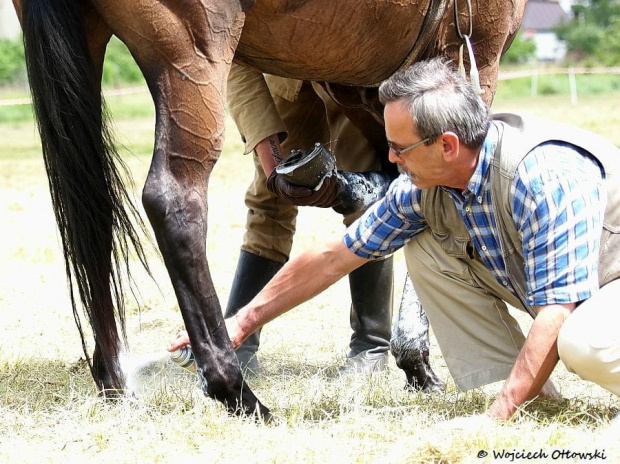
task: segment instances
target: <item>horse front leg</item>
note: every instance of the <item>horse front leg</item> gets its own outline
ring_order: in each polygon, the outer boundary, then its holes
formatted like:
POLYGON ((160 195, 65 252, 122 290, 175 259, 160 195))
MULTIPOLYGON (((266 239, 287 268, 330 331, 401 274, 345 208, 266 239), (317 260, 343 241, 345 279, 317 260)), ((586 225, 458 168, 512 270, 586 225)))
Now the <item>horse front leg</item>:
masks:
POLYGON ((393 326, 390 344, 391 351, 396 361, 397 366, 404 371, 407 379, 407 387, 413 390, 428 391, 442 391, 446 386, 433 371, 429 361, 429 323, 408 275, 407 275, 399 312, 393 326))
POLYGON ((196 359, 198 377, 205 394, 224 403, 231 413, 245 414, 257 411, 265 417, 270 413, 256 398, 244 381, 225 326, 220 305, 211 277, 206 254, 207 216, 207 187, 212 168, 221 150, 223 120, 224 116, 223 100, 208 108, 199 90, 183 82, 180 76, 169 75, 169 85, 159 89, 156 98, 157 116, 156 141, 153 160, 143 193, 143 203, 154 230, 160 250, 169 273, 196 359), (200 125, 201 121, 208 121, 212 137, 200 136, 209 133, 200 125))
POLYGON ((198 376, 204 393, 224 403, 231 413, 244 414, 258 412, 263 416, 269 416, 269 411, 257 399, 244 381, 226 329, 220 305, 211 277, 206 254, 207 216, 207 186, 212 169, 221 151, 223 141, 225 72, 209 76, 209 85, 198 85, 175 70, 164 69, 154 85, 149 81, 156 105, 157 120, 154 156, 143 192, 143 202, 172 282, 196 359, 198 376))
POLYGON ((154 155, 143 191, 143 204, 152 226, 175 292, 196 360, 198 378, 205 394, 224 403, 231 413, 240 414, 257 413, 268 419, 270 411, 261 404, 244 381, 225 326, 220 304, 213 285, 206 254, 207 220, 207 190, 211 172, 222 150, 225 120, 226 81, 244 18, 240 5, 233 2, 221 2, 208 8, 203 1, 163 2, 153 0, 137 12, 130 4, 114 3, 114 8, 104 8, 113 29, 127 45, 144 74, 155 104, 156 124, 154 155))

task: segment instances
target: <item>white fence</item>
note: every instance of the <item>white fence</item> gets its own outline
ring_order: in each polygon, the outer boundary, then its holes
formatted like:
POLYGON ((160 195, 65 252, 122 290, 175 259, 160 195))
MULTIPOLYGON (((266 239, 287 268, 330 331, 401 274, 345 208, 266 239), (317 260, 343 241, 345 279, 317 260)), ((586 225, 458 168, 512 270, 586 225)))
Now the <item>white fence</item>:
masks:
MULTIPOLYGON (((555 69, 540 69, 500 72, 498 78, 500 81, 527 77, 531 77, 531 95, 536 96, 538 92, 538 76, 543 75, 559 75, 564 74, 568 75, 571 98, 572 103, 577 103, 577 85, 575 76, 579 74, 611 74, 620 75, 620 67, 612 67, 608 68, 577 68, 555 69)), ((147 87, 132 87, 134 88, 115 89, 104 91, 104 96, 125 95, 148 92, 147 87)), ((8 99, 0 100, 0 107, 4 106, 27 105, 31 104, 31 98, 20 98, 16 99, 8 99)))
MULTIPOLYGON (((107 90, 103 92, 104 97, 111 96, 122 95, 126 95, 149 92, 147 86, 140 86, 142 87, 137 87, 118 89, 113 89, 107 90)), ((5 106, 27 105, 31 104, 31 98, 17 98, 15 99, 4 99, 0 100, 0 107, 5 106)))
POLYGON ((570 94, 572 103, 577 103, 578 98, 577 95, 577 82, 575 76, 579 74, 611 74, 620 75, 620 67, 612 67, 610 68, 577 68, 555 69, 539 69, 516 71, 500 72, 498 78, 500 81, 527 77, 531 77, 531 96, 535 97, 538 93, 538 77, 541 75, 557 75, 566 74, 568 77, 570 94))

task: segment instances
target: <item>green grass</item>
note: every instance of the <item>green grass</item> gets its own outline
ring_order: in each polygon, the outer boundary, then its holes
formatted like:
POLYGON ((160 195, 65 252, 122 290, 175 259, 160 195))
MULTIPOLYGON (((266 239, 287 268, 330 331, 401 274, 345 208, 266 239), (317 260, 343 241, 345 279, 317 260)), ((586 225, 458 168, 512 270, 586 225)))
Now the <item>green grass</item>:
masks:
MULTIPOLYGON (((605 94, 620 91, 620 75, 607 74, 605 75, 575 75, 577 95, 588 96, 605 94)), ((568 74, 555 74, 551 75, 541 74, 537 76, 536 93, 538 96, 561 95, 570 96, 570 87, 568 74)), ((532 96, 532 77, 524 77, 520 78, 500 81, 499 87, 501 90, 501 94, 506 96, 506 98, 520 98, 532 96)))
MULTIPOLYGON (((247 380, 259 398, 272 409, 278 420, 270 426, 228 416, 220 404, 202 396, 191 376, 166 363, 140 377, 142 398, 107 402, 97 396, 82 354, 70 309, 61 254, 35 128, 31 119, 0 124, 0 220, 4 236, 0 244, 0 312, 0 462, 38 463, 113 462, 123 463, 203 461, 218 463, 384 463, 495 462, 477 457, 480 450, 544 450, 549 453, 557 449, 616 452, 603 435, 610 418, 618 409, 618 400, 600 388, 580 380, 559 366, 552 378, 566 399, 560 402, 534 401, 507 424, 459 429, 450 420, 458 416, 481 413, 493 399, 499 384, 461 394, 455 389, 435 340, 431 338, 431 364, 448 386, 447 392, 425 395, 404 390, 405 378, 391 360, 388 372, 367 379, 341 379, 335 374, 344 359, 350 334, 348 283, 342 280, 322 294, 263 328, 260 354, 264 372, 247 380)), ((243 155, 240 139, 229 119, 225 148, 210 181, 207 253, 215 286, 222 302, 226 302, 244 229, 246 212, 242 197, 254 171, 251 158, 243 155)), ((155 281, 151 280, 133 260, 132 265, 140 294, 138 301, 128 298, 127 327, 132 354, 162 353, 183 323, 166 270, 154 246, 146 246, 155 281)), ((617 133, 620 93, 583 97, 576 106, 564 95, 535 98, 506 96, 502 85, 493 109, 497 111, 511 108, 586 125, 609 134, 620 144, 617 133)), ((136 183, 134 198, 138 199, 148 169, 153 143, 153 115, 148 93, 109 99, 124 157, 136 183)), ((293 254, 342 232, 341 217, 328 210, 306 208, 300 212, 293 254)), ((395 296, 398 301, 405 273, 403 256, 395 254, 395 296)), ((527 318, 518 318, 527 330, 527 318)))
MULTIPOLYGON (((115 119, 128 119, 144 117, 154 117, 154 107, 149 93, 144 86, 143 91, 133 94, 108 96, 106 99, 107 106, 109 113, 113 114, 115 119)), ((10 106, 0 106, 0 124, 25 122, 34 121, 33 111, 30 103, 10 106)), ((0 92, 0 99, 25 99, 29 98, 29 94, 24 92, 0 92)))

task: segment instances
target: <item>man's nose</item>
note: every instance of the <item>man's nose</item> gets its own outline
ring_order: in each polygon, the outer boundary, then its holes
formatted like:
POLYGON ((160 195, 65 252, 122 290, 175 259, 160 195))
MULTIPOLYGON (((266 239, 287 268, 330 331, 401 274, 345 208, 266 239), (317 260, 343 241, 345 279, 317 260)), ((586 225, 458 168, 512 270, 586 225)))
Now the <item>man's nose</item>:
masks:
POLYGON ((396 155, 392 149, 390 148, 388 152, 388 157, 389 161, 395 164, 399 164, 402 163, 402 159, 396 155))

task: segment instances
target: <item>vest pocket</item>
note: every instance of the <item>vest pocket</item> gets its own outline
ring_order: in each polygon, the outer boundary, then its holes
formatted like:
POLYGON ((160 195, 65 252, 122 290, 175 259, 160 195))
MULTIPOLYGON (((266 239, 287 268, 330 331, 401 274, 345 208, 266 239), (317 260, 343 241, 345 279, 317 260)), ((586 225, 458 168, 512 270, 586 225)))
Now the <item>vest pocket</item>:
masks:
POLYGON ((447 254, 452 257, 462 259, 470 259, 473 257, 467 252, 475 249, 469 237, 465 238, 448 233, 440 233, 432 230, 432 236, 440 245, 447 254))

